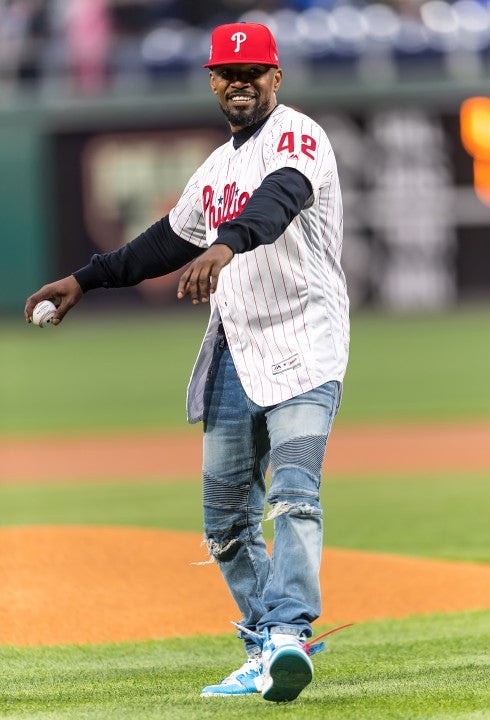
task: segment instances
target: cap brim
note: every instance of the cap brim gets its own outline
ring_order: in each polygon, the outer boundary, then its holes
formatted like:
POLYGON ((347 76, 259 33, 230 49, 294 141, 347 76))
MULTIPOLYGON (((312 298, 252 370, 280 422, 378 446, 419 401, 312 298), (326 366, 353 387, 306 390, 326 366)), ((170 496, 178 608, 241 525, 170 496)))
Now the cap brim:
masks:
POLYGON ((277 63, 266 62, 263 60, 258 60, 250 59, 252 60, 232 61, 228 61, 224 60, 219 62, 207 63, 201 67, 211 69, 214 67, 225 65, 247 65, 251 64, 264 65, 268 67, 272 67, 279 68, 279 64, 277 63))

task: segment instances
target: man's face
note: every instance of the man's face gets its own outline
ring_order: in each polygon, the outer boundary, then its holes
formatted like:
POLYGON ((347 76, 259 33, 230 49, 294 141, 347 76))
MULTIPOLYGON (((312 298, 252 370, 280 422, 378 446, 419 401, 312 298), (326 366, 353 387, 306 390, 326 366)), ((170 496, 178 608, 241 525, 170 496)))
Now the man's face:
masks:
POLYGON ((276 104, 275 94, 281 82, 282 74, 281 69, 259 64, 227 64, 213 67, 210 73, 210 83, 213 93, 217 95, 220 106, 234 132, 254 124, 270 113, 276 104))

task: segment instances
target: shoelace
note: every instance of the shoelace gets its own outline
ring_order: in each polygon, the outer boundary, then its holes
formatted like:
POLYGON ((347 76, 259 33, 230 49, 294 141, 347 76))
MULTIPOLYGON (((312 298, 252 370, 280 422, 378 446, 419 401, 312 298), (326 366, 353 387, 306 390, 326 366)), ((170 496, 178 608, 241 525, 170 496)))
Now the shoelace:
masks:
POLYGON ((352 626, 353 622, 348 624, 345 624, 332 629, 318 636, 310 641, 303 644, 303 648, 308 655, 313 655, 325 649, 325 642, 317 642, 320 640, 334 633, 352 626))
MULTIPOLYGON (((334 633, 352 626, 354 623, 350 623, 339 626, 328 631, 307 642, 302 643, 302 647, 309 656, 319 653, 325 649, 325 643, 319 641, 328 636, 334 633)), ((262 648, 264 641, 268 639, 269 634, 267 630, 263 634, 255 632, 233 621, 230 622, 242 632, 249 636, 254 642, 262 648)))

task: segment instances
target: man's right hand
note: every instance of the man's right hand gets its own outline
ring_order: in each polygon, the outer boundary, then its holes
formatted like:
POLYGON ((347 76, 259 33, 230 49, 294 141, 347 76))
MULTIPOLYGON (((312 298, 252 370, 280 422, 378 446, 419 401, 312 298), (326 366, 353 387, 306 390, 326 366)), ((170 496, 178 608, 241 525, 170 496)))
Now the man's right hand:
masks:
POLYGON ((73 275, 71 275, 62 279, 43 286, 36 292, 27 298, 24 312, 25 318, 28 323, 32 322, 32 313, 37 303, 44 300, 51 300, 57 307, 57 311, 52 320, 52 325, 58 325, 62 320, 65 315, 73 306, 79 302, 83 295, 82 289, 73 275))

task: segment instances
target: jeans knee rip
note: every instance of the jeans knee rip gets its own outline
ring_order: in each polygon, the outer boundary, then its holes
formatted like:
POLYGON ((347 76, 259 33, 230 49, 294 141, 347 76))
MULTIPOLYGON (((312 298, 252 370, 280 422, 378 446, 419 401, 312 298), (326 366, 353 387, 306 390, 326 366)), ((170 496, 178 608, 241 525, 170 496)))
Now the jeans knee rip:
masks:
POLYGON ((238 538, 233 538, 225 542, 220 543, 211 538, 207 540, 207 546, 209 554, 212 560, 219 562, 226 562, 232 560, 237 554, 242 543, 238 538))
POLYGON ((281 501, 272 505, 272 506, 265 520, 272 520, 284 514, 292 514, 296 516, 306 515, 304 516, 318 515, 320 512, 318 508, 313 505, 304 502, 300 503, 291 503, 287 501, 281 501))

